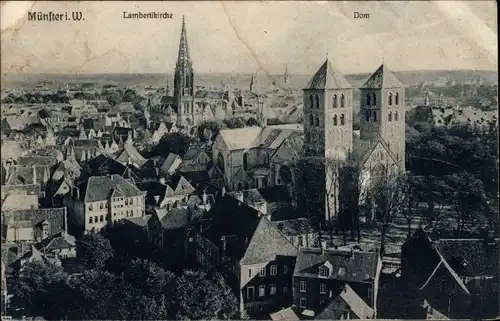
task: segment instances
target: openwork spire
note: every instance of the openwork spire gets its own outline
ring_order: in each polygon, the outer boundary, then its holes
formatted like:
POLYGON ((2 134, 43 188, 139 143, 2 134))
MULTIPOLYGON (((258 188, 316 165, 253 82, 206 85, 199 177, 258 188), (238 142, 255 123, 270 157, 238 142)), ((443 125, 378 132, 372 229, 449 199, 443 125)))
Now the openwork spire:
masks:
POLYGON ((182 22, 182 27, 180 40, 178 56, 177 63, 177 68, 190 68, 192 67, 188 46, 187 35, 185 23, 185 18, 183 15, 182 22))

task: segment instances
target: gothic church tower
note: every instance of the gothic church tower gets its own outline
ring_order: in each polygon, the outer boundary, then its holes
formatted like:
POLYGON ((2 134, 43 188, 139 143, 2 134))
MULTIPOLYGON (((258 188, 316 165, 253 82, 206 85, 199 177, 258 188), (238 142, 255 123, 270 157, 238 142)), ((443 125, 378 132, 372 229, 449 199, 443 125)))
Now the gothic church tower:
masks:
POLYGON ((190 125, 188 124, 194 125, 195 121, 194 108, 194 74, 191 59, 189 53, 186 29, 184 15, 183 17, 181 34, 178 55, 175 71, 174 80, 174 96, 176 104, 178 117, 177 118, 177 125, 179 126, 190 125))
POLYGON ((323 168, 324 175, 318 175, 320 179, 324 176, 324 188, 318 197, 320 198, 320 211, 325 214, 325 220, 328 221, 336 216, 338 212, 338 171, 335 171, 335 163, 346 161, 353 147, 353 90, 351 86, 342 74, 331 66, 330 62, 326 60, 303 91, 304 117, 304 129, 305 135, 304 148, 305 156, 317 159, 323 168))
POLYGON ((366 140, 374 140, 379 137, 382 138, 396 158, 400 168, 404 170, 405 166, 405 108, 404 104, 405 98, 405 93, 404 86, 386 66, 381 65, 377 70, 366 82, 360 89, 361 93, 360 105, 360 138, 366 140))

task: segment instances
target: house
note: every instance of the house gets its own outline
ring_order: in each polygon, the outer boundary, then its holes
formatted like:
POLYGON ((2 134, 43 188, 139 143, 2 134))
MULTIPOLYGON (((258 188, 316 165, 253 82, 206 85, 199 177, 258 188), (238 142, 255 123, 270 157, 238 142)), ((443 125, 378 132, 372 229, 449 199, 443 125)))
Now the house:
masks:
MULTIPOLYGON (((357 300, 351 292, 351 288, 361 300, 374 311, 372 317, 376 317, 376 306, 378 290, 378 286, 382 263, 378 251, 369 252, 356 250, 326 249, 323 244, 321 248, 299 248, 293 278, 293 297, 294 305, 302 310, 312 311, 316 315, 321 314, 333 301, 337 299, 333 306, 335 312, 344 304, 351 305, 351 300, 357 300), (343 290, 349 291, 342 296, 343 290), (344 301, 341 305, 337 300, 344 301), (336 298, 341 295, 340 299, 336 298)), ((329 318, 333 317, 330 313, 324 313, 329 318)))
POLYGON ((198 172, 202 172, 207 170, 208 165, 211 160, 210 158, 204 150, 204 148, 200 146, 191 146, 182 157, 182 164, 179 170, 184 173, 198 172))
POLYGON ((143 166, 146 162, 147 160, 134 148, 132 144, 129 140, 124 143, 124 145, 122 149, 118 151, 117 156, 116 155, 115 160, 125 165, 129 164, 133 164, 134 166, 139 167, 143 166))
POLYGON ((36 209, 22 210, 18 210, 2 211, 2 236, 6 242, 40 242, 60 232, 67 232, 67 217, 66 208, 61 208, 36 209))
POLYGON ((499 256, 500 240, 487 237, 480 239, 446 239, 432 240, 423 229, 419 228, 402 246, 402 278, 406 287, 417 293, 417 298, 427 314, 432 310, 436 311, 449 318, 471 318, 478 316, 486 318, 499 316, 499 256))
POLYGON ((182 176, 178 175, 174 175, 167 180, 161 177, 159 182, 149 182, 140 185, 147 191, 148 199, 148 204, 156 206, 160 208, 165 208, 168 210, 173 207, 177 207, 181 204, 188 201, 190 195, 195 192, 195 188, 182 176))
POLYGON ((163 176, 170 176, 174 174, 180 166, 182 164, 182 160, 179 155, 172 153, 170 153, 167 157, 163 163, 160 168, 160 174, 163 176))
POLYGON ((45 239, 36 246, 44 255, 44 256, 62 259, 75 258, 76 256, 76 241, 75 237, 63 231, 49 237, 45 239))
POLYGON ((315 245, 318 236, 316 231, 313 227, 308 219, 304 218, 299 218, 295 219, 280 221, 272 221, 288 239, 297 247, 312 247, 315 245))
POLYGON ((347 283, 343 288, 340 289, 340 293, 320 312, 315 317, 315 319, 319 319, 334 320, 343 319, 347 320, 352 319, 358 319, 365 320, 374 318, 374 309, 369 306, 347 283))
POLYGON ((72 189, 71 193, 64 198, 64 204, 68 207, 72 221, 82 230, 86 233, 94 229, 98 230, 104 227, 107 223, 111 223, 124 218, 131 217, 140 217, 145 215, 145 193, 138 189, 132 180, 126 179, 119 175, 115 174, 107 176, 93 176, 89 178, 82 184, 72 189))
POLYGON ((39 203, 38 195, 18 194, 10 194, 3 199, 1 207, 2 211, 15 210, 19 210, 38 209, 39 203))
POLYGON ((176 264, 181 267, 188 258, 188 245, 189 238, 192 233, 193 223, 203 214, 203 210, 191 206, 187 206, 182 208, 173 208, 169 210, 163 209, 155 209, 148 223, 148 232, 150 242, 155 245, 164 264, 171 266, 176 264))
POLYGON ((290 308, 283 309, 270 315, 271 320, 276 321, 296 321, 300 320, 296 312, 293 308, 289 307, 290 308))
POLYGON ((263 214, 251 207, 226 194, 216 197, 215 203, 207 213, 200 219, 196 231, 196 258, 201 267, 209 271, 220 273, 225 278, 240 302, 240 312, 245 311, 253 317, 262 317, 290 305, 292 301, 292 275, 296 257, 297 249, 263 214))

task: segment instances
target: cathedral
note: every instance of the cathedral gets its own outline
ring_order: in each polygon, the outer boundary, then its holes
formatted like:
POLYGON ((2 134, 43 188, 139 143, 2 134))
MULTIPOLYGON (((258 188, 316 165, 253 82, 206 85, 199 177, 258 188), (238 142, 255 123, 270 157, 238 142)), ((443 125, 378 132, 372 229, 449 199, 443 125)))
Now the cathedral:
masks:
POLYGON ((320 159, 324 178, 324 188, 320 195, 321 203, 320 213, 325 213, 325 220, 328 221, 338 215, 339 209, 339 177, 335 164, 350 160, 357 163, 361 171, 361 183, 363 187, 370 182, 375 173, 385 173, 396 170, 404 170, 405 162, 405 96, 404 86, 386 66, 382 65, 376 70, 360 88, 360 131, 353 131, 354 104, 353 97, 353 89, 345 77, 326 60, 310 81, 303 91, 304 117, 304 150, 305 156, 320 159))

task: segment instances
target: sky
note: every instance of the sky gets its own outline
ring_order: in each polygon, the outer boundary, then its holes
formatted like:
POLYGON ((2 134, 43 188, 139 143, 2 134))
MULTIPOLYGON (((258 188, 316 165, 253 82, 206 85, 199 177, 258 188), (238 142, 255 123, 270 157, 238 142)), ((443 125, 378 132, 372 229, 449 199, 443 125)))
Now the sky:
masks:
POLYGON ((373 72, 383 62, 393 70, 454 70, 458 69, 497 70, 497 6, 495 1, 391 2, 334 1, 330 2, 251 2, 214 1, 200 2, 6 2, 1 3, 1 68, 3 76, 13 73, 173 73, 177 56, 182 17, 185 15, 189 47, 195 73, 253 73, 282 74, 286 65, 290 74, 313 74, 327 57, 333 65, 343 73, 358 73, 373 72), (65 12, 82 11, 85 21, 65 22, 27 21, 27 11, 51 12, 65 12), (123 19, 123 12, 166 12, 174 14, 172 19, 123 19), (354 12, 369 13, 369 19, 354 19, 354 12))

